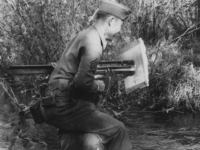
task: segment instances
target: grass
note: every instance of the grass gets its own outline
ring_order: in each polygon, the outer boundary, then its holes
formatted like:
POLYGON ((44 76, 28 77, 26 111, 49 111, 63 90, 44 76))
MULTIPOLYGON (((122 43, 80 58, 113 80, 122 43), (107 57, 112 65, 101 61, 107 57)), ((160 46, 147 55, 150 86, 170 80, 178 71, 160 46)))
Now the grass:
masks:
POLYGON ((175 44, 167 45, 169 44, 158 45, 160 46, 147 47, 147 52, 149 63, 149 84, 150 84, 148 88, 140 89, 128 95, 125 94, 123 85, 119 86, 122 82, 117 78, 112 81, 115 85, 111 87, 107 100, 106 106, 112 108, 116 108, 128 111, 131 110, 139 111, 143 110, 154 111, 185 111, 196 112, 200 110, 200 99, 199 101, 200 93, 200 71, 198 67, 194 65, 194 62, 196 54, 188 49, 187 50, 175 44))

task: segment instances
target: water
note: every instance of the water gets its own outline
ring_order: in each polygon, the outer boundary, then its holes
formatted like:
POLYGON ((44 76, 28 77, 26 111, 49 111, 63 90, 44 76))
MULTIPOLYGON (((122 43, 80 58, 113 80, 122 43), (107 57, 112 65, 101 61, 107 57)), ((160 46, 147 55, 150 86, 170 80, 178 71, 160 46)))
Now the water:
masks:
POLYGON ((200 150, 200 114, 184 114, 174 113, 168 114, 138 113, 133 113, 126 115, 125 119, 122 120, 125 124, 126 125, 131 138, 132 143, 133 147, 133 150, 200 150))
POLYGON ((133 150, 200 150, 200 114, 161 114, 139 113, 135 113, 127 115, 128 121, 124 122, 127 126, 132 140, 133 150))
MULTIPOLYGON (((142 113, 129 113, 123 121, 127 127, 128 131, 130 135, 133 147, 133 150, 200 150, 200 114, 180 114, 176 113, 172 114, 164 114, 142 113)), ((42 134, 46 143, 48 144, 48 150, 60 150, 60 143, 57 139, 56 128, 55 130, 51 127, 47 125, 43 125, 42 128, 40 126, 40 131, 42 134)), ((9 146, 9 142, 5 139, 7 139, 5 135, 7 135, 11 129, 9 126, 0 119, 0 136, 0 150, 6 150, 9 146)), ((32 149, 35 150, 37 149, 32 149)))

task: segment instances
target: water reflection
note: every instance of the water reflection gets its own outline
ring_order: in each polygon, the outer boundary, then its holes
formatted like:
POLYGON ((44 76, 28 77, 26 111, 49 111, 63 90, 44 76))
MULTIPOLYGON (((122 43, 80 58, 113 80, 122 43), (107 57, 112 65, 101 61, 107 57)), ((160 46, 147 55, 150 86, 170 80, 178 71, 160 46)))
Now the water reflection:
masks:
POLYGON ((127 125, 132 140, 133 148, 135 150, 200 150, 200 114, 163 114, 165 113, 159 114, 134 113, 132 114, 126 115, 128 119, 128 122, 126 118, 125 124, 127 125))
MULTIPOLYGON (((163 114, 141 113, 129 113, 126 117, 120 120, 124 122, 128 129, 132 140, 133 150, 200 150, 200 114, 181 114, 175 113, 167 114, 161 113, 163 114)), ((48 138, 47 142, 49 146, 49 150, 59 150, 59 140, 55 144, 56 131, 55 136, 50 136, 47 134, 48 138), (51 139, 49 139, 50 137, 55 137, 51 139)))

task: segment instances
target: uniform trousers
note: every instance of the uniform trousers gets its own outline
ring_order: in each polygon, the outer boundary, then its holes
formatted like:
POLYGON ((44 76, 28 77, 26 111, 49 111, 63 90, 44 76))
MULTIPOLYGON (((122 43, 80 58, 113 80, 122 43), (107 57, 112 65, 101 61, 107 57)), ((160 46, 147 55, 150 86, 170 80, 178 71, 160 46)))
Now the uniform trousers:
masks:
MULTIPOLYGON (((100 137, 102 144, 106 146, 106 150, 131 150, 132 148, 130 139, 127 131, 123 123, 112 117, 98 110, 94 104, 85 100, 77 99, 76 100, 69 98, 68 90, 61 91, 59 90, 55 90, 54 93, 54 98, 56 102, 56 105, 52 107, 46 108, 42 107, 41 110, 42 114, 44 118, 47 123, 56 127, 62 130, 66 131, 66 133, 70 133, 74 132, 75 133, 92 134, 96 134, 100 137)), ((61 134, 62 138, 63 134, 61 134)))

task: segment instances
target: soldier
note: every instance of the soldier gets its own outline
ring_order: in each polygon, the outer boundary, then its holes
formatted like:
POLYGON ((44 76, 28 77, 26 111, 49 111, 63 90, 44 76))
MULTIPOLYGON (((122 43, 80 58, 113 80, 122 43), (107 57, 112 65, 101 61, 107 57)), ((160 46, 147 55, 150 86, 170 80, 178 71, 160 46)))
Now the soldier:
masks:
MULTIPOLYGON (((44 118, 47 123, 65 131, 69 133, 86 133, 98 135, 102 143, 106 145, 108 150, 131 150, 131 144, 129 136, 123 123, 115 119, 107 114, 100 111, 95 105, 98 101, 97 96, 105 90, 105 82, 101 80, 95 80, 94 78, 97 66, 102 56, 102 51, 106 48, 107 42, 112 40, 115 34, 119 32, 124 21, 130 13, 130 9, 114 1, 102 0, 100 4, 99 9, 96 15, 96 21, 93 26, 77 34, 70 42, 63 53, 57 65, 51 75, 49 81, 49 88, 53 97, 53 101, 49 102, 54 106, 49 107, 45 107, 45 102, 43 102, 41 110, 44 118)), ((46 105, 50 105, 48 101, 46 105)))

